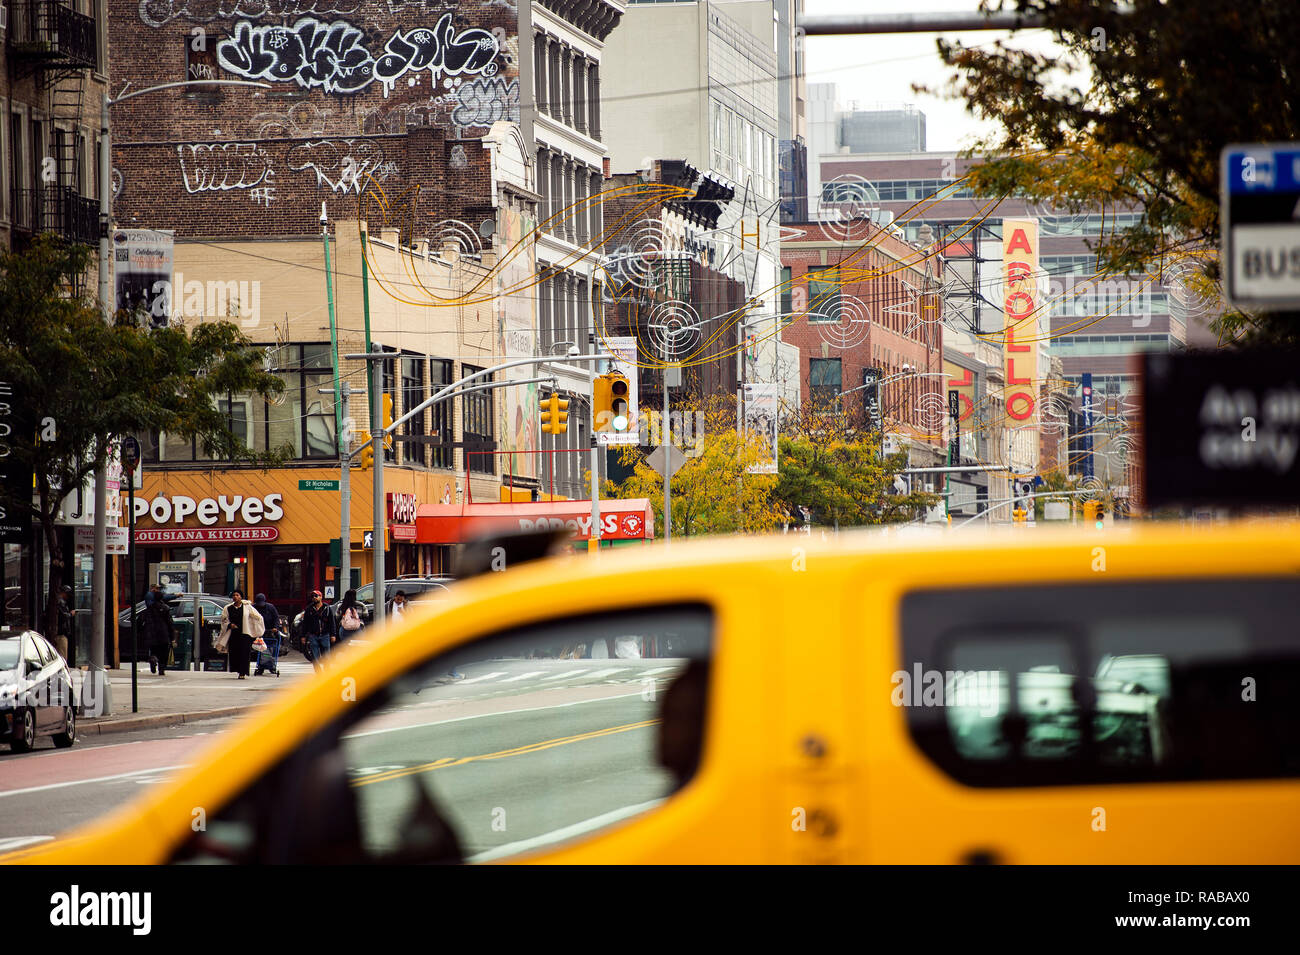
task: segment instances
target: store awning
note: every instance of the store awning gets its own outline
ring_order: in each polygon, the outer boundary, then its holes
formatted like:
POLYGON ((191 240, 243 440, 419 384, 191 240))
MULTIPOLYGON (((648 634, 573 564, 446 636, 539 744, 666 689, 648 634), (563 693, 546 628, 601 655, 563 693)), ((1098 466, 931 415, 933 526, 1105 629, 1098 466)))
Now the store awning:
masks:
MULTIPOLYGON (((571 530, 574 539, 585 540, 591 536, 591 501, 575 500, 521 503, 471 503, 458 505, 426 504, 419 507, 416 520, 416 544, 458 544, 486 534, 551 528, 571 530)), ((603 500, 599 502, 601 521, 601 538, 607 540, 648 540, 654 537, 654 514, 649 498, 624 500, 603 500)))

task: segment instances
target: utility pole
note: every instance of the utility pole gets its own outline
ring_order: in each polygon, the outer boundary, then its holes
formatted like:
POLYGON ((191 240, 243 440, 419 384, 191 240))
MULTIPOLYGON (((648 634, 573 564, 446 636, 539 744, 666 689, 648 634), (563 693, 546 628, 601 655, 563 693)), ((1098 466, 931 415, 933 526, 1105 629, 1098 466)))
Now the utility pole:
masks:
POLYGON ((349 409, 351 390, 350 382, 342 381, 340 392, 342 419, 345 423, 345 433, 347 437, 340 445, 341 470, 340 476, 341 510, 340 566, 340 579, 336 593, 340 596, 350 588, 350 542, 351 538, 350 523, 350 494, 351 446, 349 409))
POLYGON ((376 398, 371 403, 371 437, 374 452, 373 483, 373 528, 372 551, 374 566, 374 589, 373 620, 376 625, 382 626, 385 618, 385 581, 386 516, 384 505, 384 433, 382 405, 382 346, 373 343, 370 369, 371 393, 376 398))

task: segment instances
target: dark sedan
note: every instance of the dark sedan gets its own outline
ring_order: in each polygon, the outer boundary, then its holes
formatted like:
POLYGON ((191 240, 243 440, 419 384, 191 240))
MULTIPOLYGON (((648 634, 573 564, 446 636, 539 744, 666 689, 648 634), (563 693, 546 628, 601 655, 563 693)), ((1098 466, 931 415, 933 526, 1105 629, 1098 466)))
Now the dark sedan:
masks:
POLYGON ((65 662, 45 639, 34 631, 0 630, 0 741, 7 741, 14 752, 27 752, 34 748, 39 737, 51 736, 56 747, 71 747, 75 741, 76 702, 71 677, 65 662))
MULTIPOLYGON (((198 597, 203 620, 203 633, 200 645, 203 649, 210 647, 212 638, 219 631, 221 611, 233 601, 228 596, 211 594, 183 593, 165 598, 174 621, 193 620, 194 597, 198 597)), ((132 612, 125 608, 118 615, 120 660, 125 664, 132 660, 132 612)), ((138 651, 140 661, 147 661, 149 656, 148 646, 141 645, 138 651)), ((142 612, 145 605, 143 600, 134 606, 137 613, 142 612)))

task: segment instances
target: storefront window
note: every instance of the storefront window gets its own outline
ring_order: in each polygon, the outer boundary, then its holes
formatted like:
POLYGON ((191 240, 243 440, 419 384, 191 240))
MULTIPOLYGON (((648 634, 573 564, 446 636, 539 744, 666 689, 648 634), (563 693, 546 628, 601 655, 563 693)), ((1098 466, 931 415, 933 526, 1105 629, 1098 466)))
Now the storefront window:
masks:
MULTIPOLYGON (((431 410, 431 424, 433 431, 449 444, 455 440, 453 428, 453 401, 445 401, 434 406, 431 410)), ((431 393, 439 391, 453 382, 453 361, 441 359, 431 359, 429 363, 431 393)), ((433 446, 431 456, 431 466, 450 470, 454 468, 454 449, 450 447, 433 446)))
MULTIPOLYGON (((418 358, 403 358, 401 362, 402 370, 402 390, 401 413, 404 414, 421 403, 426 397, 424 390, 424 362, 418 358)), ((427 466, 427 446, 419 443, 404 443, 403 448, 403 458, 406 463, 413 463, 422 466, 427 466)), ((408 435, 421 436, 425 434, 425 419, 426 413, 422 412, 409 421, 402 431, 408 435)))
MULTIPOLYGON (((491 390, 469 393, 462 398, 464 420, 463 425, 464 439, 466 446, 466 467, 468 471, 487 474, 495 474, 495 456, 491 452, 495 451, 493 403, 491 390)), ((465 364, 462 369, 466 377, 483 369, 465 364)))

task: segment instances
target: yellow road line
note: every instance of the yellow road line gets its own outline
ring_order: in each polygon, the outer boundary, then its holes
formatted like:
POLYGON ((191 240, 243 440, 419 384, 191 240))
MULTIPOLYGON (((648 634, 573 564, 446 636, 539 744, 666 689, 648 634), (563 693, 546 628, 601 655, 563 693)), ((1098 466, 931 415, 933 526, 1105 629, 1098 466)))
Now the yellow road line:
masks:
POLYGON ((649 719, 574 735, 536 742, 492 753, 463 757, 445 757, 417 766, 376 774, 352 781, 352 786, 357 787, 478 761, 498 759, 512 756, 523 755, 577 742, 589 740, 651 726, 662 721, 658 719, 649 719))

